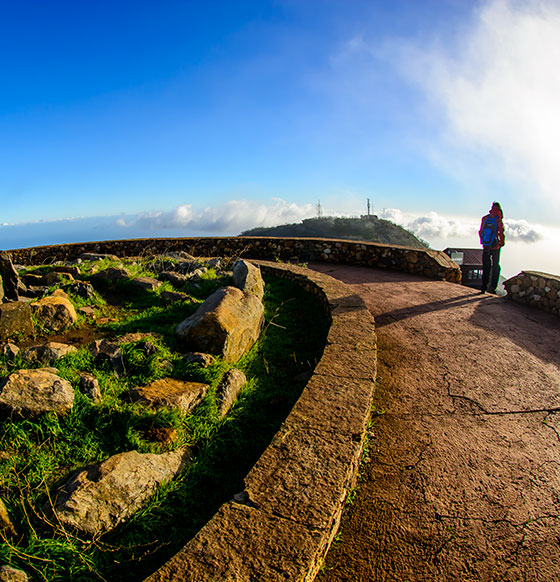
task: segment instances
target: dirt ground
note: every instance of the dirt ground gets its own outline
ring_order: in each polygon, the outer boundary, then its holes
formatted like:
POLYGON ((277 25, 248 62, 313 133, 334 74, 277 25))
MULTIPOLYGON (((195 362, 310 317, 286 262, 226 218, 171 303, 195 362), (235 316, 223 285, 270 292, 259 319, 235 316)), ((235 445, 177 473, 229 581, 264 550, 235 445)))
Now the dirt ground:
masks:
POLYGON ((381 582, 398 581, 513 582, 560 581, 560 320, 554 316, 458 285, 375 269, 319 264, 310 267, 342 280, 363 297, 375 318, 380 350, 375 404, 377 415, 370 434, 368 460, 364 463, 355 500, 347 506, 338 538, 327 557, 326 566, 316 579, 320 582, 381 582))

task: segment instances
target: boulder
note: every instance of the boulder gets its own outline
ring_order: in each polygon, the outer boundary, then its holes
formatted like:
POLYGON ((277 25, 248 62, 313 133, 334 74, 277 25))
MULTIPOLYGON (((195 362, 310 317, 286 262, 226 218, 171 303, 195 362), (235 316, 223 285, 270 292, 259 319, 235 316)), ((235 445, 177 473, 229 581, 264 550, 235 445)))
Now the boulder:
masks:
POLYGON ((95 291, 93 287, 90 283, 86 282, 75 282, 65 286, 65 290, 83 299, 90 300, 94 300, 96 296, 95 291))
POLYGON ((250 349, 258 338, 264 322, 264 308, 262 303, 256 296, 247 294, 234 287, 225 287, 218 290, 208 297, 195 313, 179 324, 175 330, 176 335, 189 347, 193 350, 223 356, 225 361, 234 362, 250 349))
POLYGON ((92 535, 98 535, 111 531, 122 523, 145 504, 161 484, 174 478, 189 459, 189 453, 184 447, 175 451, 162 454, 140 454, 136 451, 125 452, 113 456, 99 464, 89 466, 75 472, 61 488, 51 494, 53 505, 45 504, 44 511, 50 516, 54 510, 55 519, 65 527, 92 535))
POLYGON ((262 301, 264 294, 264 282, 259 268, 247 261, 243 260, 239 260, 234 264, 233 271, 233 285, 245 293, 255 295, 258 299, 262 301))
POLYGON ((85 252, 80 254, 79 258, 84 261, 91 261, 95 262, 107 259, 109 260, 116 261, 121 260, 117 256, 112 254, 92 253, 85 252))
POLYGON ((161 282, 151 277, 138 277, 131 280, 133 286, 143 290, 152 291, 156 289, 161 286, 161 282))
POLYGON ((127 270, 123 268, 111 267, 98 272, 91 276, 91 281, 95 283, 113 283, 120 280, 129 279, 129 274, 127 270))
POLYGON ((244 373, 237 369, 230 369, 224 376, 217 387, 216 396, 218 410, 221 416, 225 416, 237 398, 241 389, 247 380, 244 373))
POLYGON ((12 263, 10 254, 5 251, 0 251, 0 278, 2 282, 4 300, 17 301, 18 299, 18 291, 21 284, 17 273, 12 263))
POLYGON ((76 352, 77 348, 74 346, 62 343, 52 342, 48 342, 45 344, 39 345, 26 348, 22 353, 22 357, 32 363, 50 364, 62 357, 70 353, 76 352))
POLYGON ((154 381, 146 386, 134 388, 127 393, 130 399, 136 402, 141 402, 155 409, 170 408, 174 408, 186 413, 196 406, 204 397, 208 390, 208 385, 203 383, 170 378, 162 378, 154 381))
POLYGON ((207 268, 211 268, 217 270, 221 269, 222 267, 225 263, 224 259, 220 257, 213 257, 215 258, 208 259, 205 264, 206 264, 207 268))
POLYGON ((74 279, 78 279, 82 276, 79 267, 71 265, 56 265, 52 267, 52 271, 56 272, 70 275, 74 279))
POLYGON ((72 409, 74 397, 74 391, 70 383, 57 375, 58 370, 51 368, 25 369, 18 370, 0 381, 0 407, 10 413, 14 412, 24 415, 33 415, 51 411, 63 413, 72 409))
POLYGON ((23 570, 17 569, 11 566, 7 565, 0 566, 0 582, 28 582, 29 579, 27 574, 23 570))
POLYGON ((78 384, 78 388, 80 392, 90 399, 95 403, 100 402, 102 398, 98 380, 94 375, 88 373, 82 372, 80 375, 80 379, 78 384))
POLYGON ((181 287, 185 285, 187 281, 187 277, 183 274, 175 271, 164 271, 159 274, 159 279, 170 282, 173 286, 177 287, 181 287))
POLYGON ((38 300, 31 304, 34 314, 40 326, 50 331, 62 331, 72 326, 78 320, 75 308, 62 290, 58 290, 51 295, 38 300))
POLYGON ((96 340, 90 344, 89 343, 88 349, 92 356, 98 360, 108 360, 115 374, 120 377, 124 376, 126 372, 121 348, 115 343, 105 340, 96 340))
POLYGON ((0 304, 0 340, 4 340, 21 335, 29 335, 33 333, 33 324, 31 315, 32 313, 30 305, 25 302, 19 301, 15 302, 0 304))
POLYGON ((45 274, 42 278, 42 283, 45 285, 53 285, 61 282, 74 281, 74 277, 69 273, 62 273, 54 270, 45 274))

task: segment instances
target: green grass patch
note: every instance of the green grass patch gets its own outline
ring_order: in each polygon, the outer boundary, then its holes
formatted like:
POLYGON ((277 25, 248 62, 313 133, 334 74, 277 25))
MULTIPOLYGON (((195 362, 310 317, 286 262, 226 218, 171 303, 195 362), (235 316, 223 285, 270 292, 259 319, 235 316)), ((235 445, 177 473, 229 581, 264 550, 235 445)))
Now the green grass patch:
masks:
MULTIPOLYGON (((124 285, 126 300, 100 330, 113 336, 142 331, 157 333, 152 339, 127 342, 121 346, 127 375, 118 379, 108 364, 98 363, 85 347, 55 362, 61 376, 77 387, 81 371, 91 373, 99 380, 103 400, 95 404, 77 391, 73 411, 61 417, 51 413, 32 419, 5 419, 0 426, 0 491, 19 536, 15 539, 0 537, 0 561, 23 569, 34 579, 52 582, 101 580, 130 581, 143 579, 179 550, 223 504, 243 488, 243 478, 266 447, 293 405, 321 355, 327 331, 326 319, 317 299, 285 279, 267 278, 265 301, 266 326, 257 344, 236 364, 249 379, 236 403, 224 419, 218 415, 214 390, 230 366, 219 359, 206 370, 184 360, 176 348, 174 327, 195 310, 205 295, 224 283, 211 271, 202 278, 198 296, 184 303, 166 304, 158 292, 134 292, 124 285), (191 447, 193 460, 175 480, 161 487, 146 506, 121 527, 97 540, 45 525, 40 510, 52 488, 77 469, 105 459, 114 454, 132 450, 161 453, 183 445, 191 447), (122 397, 127 390, 165 376, 201 381, 210 385, 207 396, 190 415, 168 410, 157 412, 122 397), (175 435, 171 442, 161 443, 148 440, 145 436, 153 429, 168 429, 175 435)), ((25 362, 8 362, 0 358, 1 375, 6 375, 25 362)), ((100 303, 99 309, 110 308, 100 303)))

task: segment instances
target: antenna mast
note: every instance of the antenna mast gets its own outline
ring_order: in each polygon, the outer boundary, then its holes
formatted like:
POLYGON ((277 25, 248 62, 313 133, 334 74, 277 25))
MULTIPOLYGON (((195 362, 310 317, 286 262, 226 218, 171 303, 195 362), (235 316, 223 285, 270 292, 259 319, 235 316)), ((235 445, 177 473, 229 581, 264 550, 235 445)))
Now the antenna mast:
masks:
POLYGON ((320 201, 319 199, 316 207, 317 217, 317 218, 321 218, 323 214, 322 206, 321 205, 320 201))

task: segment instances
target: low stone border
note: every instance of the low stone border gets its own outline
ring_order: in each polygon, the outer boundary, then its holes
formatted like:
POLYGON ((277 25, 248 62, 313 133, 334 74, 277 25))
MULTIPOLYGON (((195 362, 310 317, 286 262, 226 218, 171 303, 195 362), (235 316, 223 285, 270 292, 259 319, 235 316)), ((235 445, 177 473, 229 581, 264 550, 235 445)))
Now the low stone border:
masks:
POLYGON ((519 303, 523 303, 560 316, 560 277, 555 275, 533 271, 523 271, 514 277, 504 282, 504 286, 507 291, 507 297, 519 303))
POLYGON ((14 262, 24 264, 42 264, 60 260, 72 260, 84 252, 107 253, 119 256, 144 256, 182 250, 195 256, 218 257, 241 257, 249 259, 276 260, 303 262, 315 261, 352 264, 400 271, 457 283, 461 282, 460 267, 441 251, 375 243, 312 238, 223 237, 207 238, 176 238, 140 239, 67 244, 19 249, 10 251, 14 262))
POLYGON ((151 582, 178 581, 214 582, 285 581, 296 582, 313 581, 338 528, 343 506, 349 491, 354 486, 371 410, 376 374, 376 340, 373 318, 361 299, 346 285, 328 276, 295 266, 259 262, 263 273, 290 278, 321 299, 331 323, 322 357, 305 389, 272 441, 245 479, 245 490, 233 501, 226 503, 186 546, 147 580, 151 582))

